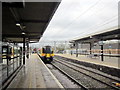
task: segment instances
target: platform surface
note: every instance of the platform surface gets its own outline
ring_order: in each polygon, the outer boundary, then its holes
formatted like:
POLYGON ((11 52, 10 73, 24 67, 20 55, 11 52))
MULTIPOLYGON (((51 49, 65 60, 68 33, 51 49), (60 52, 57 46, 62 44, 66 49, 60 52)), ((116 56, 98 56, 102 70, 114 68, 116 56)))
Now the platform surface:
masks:
POLYGON ((23 67, 14 79, 10 84, 8 87, 9 88, 63 88, 61 84, 57 80, 49 70, 43 63, 37 54, 32 54, 29 60, 28 58, 26 61, 26 65, 24 66, 23 67))
POLYGON ((76 57, 76 54, 70 55, 72 54, 57 54, 55 55, 62 56, 68 58, 79 60, 85 62, 97 64, 109 67, 111 67, 115 68, 120 69, 120 57, 112 57, 104 56, 104 61, 101 61, 101 57, 91 58, 86 55, 78 55, 78 57, 76 57))

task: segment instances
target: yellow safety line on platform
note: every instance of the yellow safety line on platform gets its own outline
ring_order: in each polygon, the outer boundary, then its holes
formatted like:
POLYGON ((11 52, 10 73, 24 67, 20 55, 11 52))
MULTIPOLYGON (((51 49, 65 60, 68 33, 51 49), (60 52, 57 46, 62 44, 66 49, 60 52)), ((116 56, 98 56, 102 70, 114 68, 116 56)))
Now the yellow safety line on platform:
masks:
POLYGON ((60 88, 64 88, 61 84, 52 73, 44 63, 40 58, 38 55, 37 55, 39 59, 39 61, 40 59, 42 63, 51 75, 56 82, 57 84, 60 88))

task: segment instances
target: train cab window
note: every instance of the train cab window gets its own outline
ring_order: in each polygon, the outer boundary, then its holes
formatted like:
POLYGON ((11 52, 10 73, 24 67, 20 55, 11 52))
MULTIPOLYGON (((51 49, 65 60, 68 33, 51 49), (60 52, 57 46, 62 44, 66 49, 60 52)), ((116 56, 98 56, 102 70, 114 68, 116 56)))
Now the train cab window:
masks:
POLYGON ((45 52, 46 50, 46 53, 51 53, 51 52, 50 48, 46 48, 45 52))
POLYGON ((52 53, 51 48, 50 46, 46 46, 45 54, 46 53, 52 53))
POLYGON ((9 50, 10 51, 8 46, 2 46, 2 54, 7 54, 5 55, 9 54, 9 50))
POLYGON ((2 54, 3 53, 7 53, 7 48, 3 48, 2 54))

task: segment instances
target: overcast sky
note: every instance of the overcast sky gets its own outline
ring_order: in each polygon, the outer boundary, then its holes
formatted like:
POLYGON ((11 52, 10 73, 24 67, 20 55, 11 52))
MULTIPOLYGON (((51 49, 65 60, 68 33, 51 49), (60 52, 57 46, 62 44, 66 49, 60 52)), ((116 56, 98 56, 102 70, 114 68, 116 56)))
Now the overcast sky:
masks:
POLYGON ((108 28, 111 28, 118 25, 118 1, 120 0, 62 0, 62 1, 52 19, 46 30, 43 35, 43 36, 40 41, 40 42, 49 41, 66 41, 70 40, 83 36, 88 35, 88 34, 100 31, 102 31, 108 28))

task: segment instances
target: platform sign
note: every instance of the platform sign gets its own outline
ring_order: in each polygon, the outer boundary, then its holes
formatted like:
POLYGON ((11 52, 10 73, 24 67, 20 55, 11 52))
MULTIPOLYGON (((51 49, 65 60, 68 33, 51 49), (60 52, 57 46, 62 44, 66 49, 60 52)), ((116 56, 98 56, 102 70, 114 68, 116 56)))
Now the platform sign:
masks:
POLYGON ((111 47, 113 46, 109 45, 109 49, 113 48, 111 47))
POLYGON ((99 41, 98 44, 100 45, 104 45, 104 41, 99 41))

